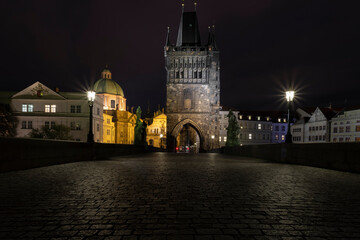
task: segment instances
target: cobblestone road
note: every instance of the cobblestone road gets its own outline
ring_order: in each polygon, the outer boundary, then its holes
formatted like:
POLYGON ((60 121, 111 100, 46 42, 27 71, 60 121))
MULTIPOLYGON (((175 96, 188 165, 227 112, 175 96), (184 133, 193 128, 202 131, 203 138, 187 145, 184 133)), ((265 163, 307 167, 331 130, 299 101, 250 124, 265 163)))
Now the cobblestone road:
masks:
POLYGON ((82 162, 0 174, 0 239, 190 239, 360 239, 360 175, 302 166, 276 164, 254 159, 225 156, 217 154, 181 155, 161 153, 115 158, 110 160, 82 162))

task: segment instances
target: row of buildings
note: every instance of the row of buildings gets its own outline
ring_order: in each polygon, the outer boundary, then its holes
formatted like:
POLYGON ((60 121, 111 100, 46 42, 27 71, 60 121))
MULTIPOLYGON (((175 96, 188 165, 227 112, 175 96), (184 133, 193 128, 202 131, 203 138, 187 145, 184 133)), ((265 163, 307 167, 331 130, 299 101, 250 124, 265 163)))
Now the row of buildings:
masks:
POLYGON ((336 142, 360 142, 360 107, 354 107, 339 109, 330 107, 304 108, 298 108, 296 111, 299 119, 292 125, 291 130, 293 143, 313 143, 336 142))
MULTIPOLYGON (((43 127, 51 129, 58 125, 64 125, 70 128, 70 135, 74 141, 85 142, 89 131, 90 114, 90 110, 86 92, 62 92, 57 89, 52 89, 39 82, 35 82, 34 84, 18 92, 0 92, 1 103, 10 105, 11 112, 18 122, 16 129, 16 137, 29 137, 33 129, 40 129, 43 127)), ((134 144, 134 129, 136 121, 136 115, 132 107, 130 111, 126 104, 126 99, 123 91, 119 84, 113 80, 110 70, 106 67, 101 73, 101 77, 93 86, 93 90, 97 93, 93 105, 93 124, 92 128, 94 135, 94 141, 101 143, 134 144)), ((149 144, 158 147, 163 146, 166 141, 166 117, 163 111, 157 111, 153 116, 147 118, 148 129, 148 136, 147 140, 149 144)))

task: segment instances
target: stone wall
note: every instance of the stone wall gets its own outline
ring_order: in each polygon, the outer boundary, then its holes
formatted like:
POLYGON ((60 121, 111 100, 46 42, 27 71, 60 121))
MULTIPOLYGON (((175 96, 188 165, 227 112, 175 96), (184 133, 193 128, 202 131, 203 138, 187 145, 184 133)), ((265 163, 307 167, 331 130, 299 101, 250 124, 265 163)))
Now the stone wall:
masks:
POLYGON ((20 170, 38 167, 81 161, 86 161, 99 159, 100 160, 113 156, 141 153, 145 153, 145 148, 140 146, 111 144, 91 143, 78 142, 45 140, 35 139, 9 138, 0 138, 0 172, 16 170, 20 170))
POLYGON ((331 169, 336 170, 360 173, 360 143, 322 143, 312 144, 278 144, 256 145, 249 145, 229 148, 227 147, 223 148, 223 153, 228 154, 260 158, 272 161, 279 162, 297 164, 331 169))

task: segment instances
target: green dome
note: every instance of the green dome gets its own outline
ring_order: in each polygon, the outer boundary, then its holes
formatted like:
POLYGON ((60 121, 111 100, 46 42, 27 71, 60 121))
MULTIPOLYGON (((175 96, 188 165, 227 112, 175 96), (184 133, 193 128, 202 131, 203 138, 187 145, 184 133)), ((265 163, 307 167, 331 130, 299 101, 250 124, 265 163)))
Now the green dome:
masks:
POLYGON ((94 83, 93 90, 94 91, 98 94, 102 94, 102 93, 118 95, 124 97, 124 94, 122 89, 119 84, 112 80, 103 78, 94 83))

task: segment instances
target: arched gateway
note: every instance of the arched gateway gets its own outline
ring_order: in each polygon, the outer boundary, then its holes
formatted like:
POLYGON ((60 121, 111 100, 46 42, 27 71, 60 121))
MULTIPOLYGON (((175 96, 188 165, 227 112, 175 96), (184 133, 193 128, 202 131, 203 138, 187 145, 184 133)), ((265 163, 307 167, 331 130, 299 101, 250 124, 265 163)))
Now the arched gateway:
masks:
POLYGON ((209 35, 207 45, 202 45, 201 43, 196 12, 184 12, 183 6, 176 45, 171 44, 170 40, 169 31, 167 37, 164 49, 165 59, 165 68, 167 72, 167 101, 166 105, 167 123, 167 150, 174 151, 176 147, 181 145, 192 146, 194 145, 201 149, 206 151, 219 148, 219 132, 220 128, 219 124, 220 96, 220 68, 219 51, 216 44, 214 30, 209 27, 209 35))
POLYGON ((172 141, 176 141, 171 145, 177 146, 184 145, 196 148, 195 152, 204 151, 204 136, 203 132, 200 127, 197 123, 190 119, 187 119, 180 121, 173 129, 170 133, 170 137, 172 141), (197 135, 198 139, 194 138, 194 136, 188 136, 191 135, 191 131, 189 135, 189 128, 192 128, 197 135), (184 139, 181 139, 181 136, 184 131, 185 133, 184 139), (180 140, 185 140, 185 142, 184 142, 180 140))

